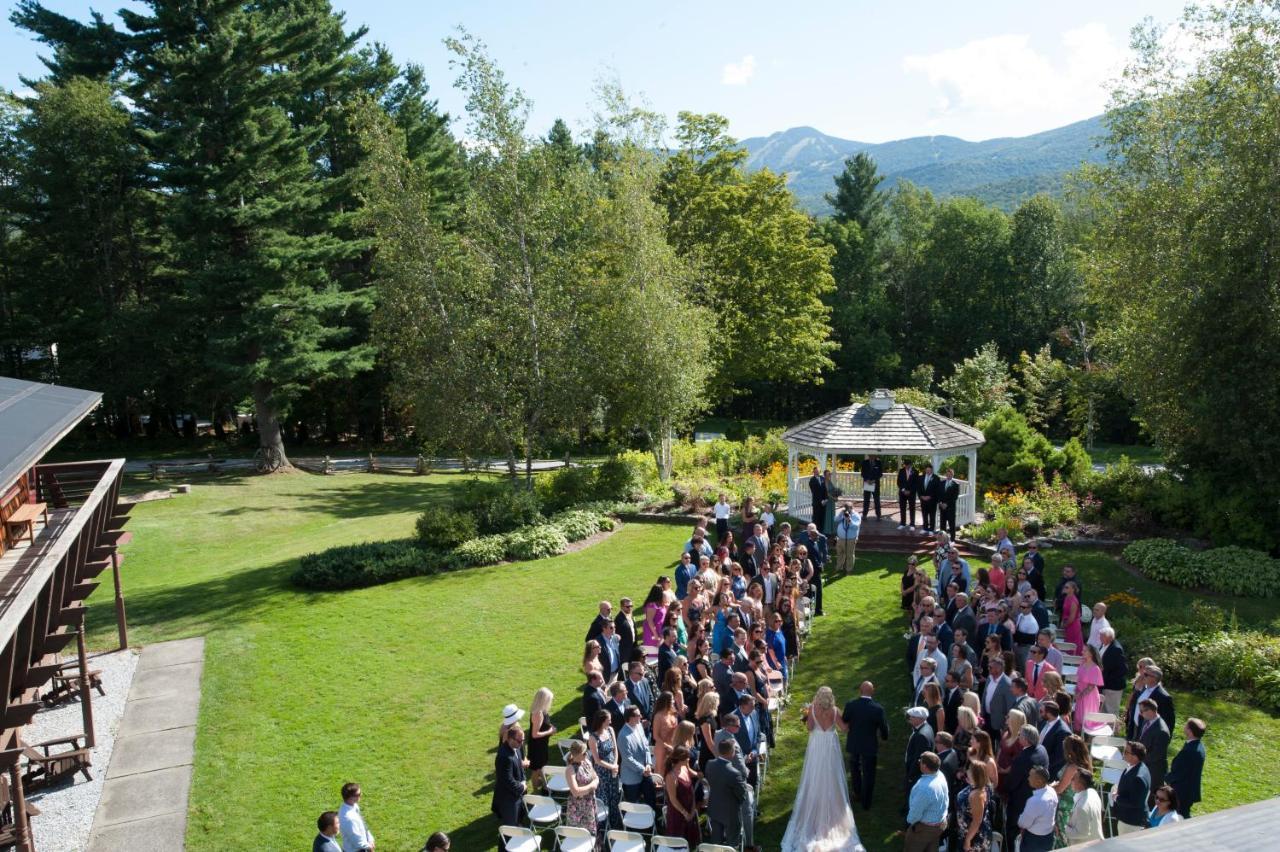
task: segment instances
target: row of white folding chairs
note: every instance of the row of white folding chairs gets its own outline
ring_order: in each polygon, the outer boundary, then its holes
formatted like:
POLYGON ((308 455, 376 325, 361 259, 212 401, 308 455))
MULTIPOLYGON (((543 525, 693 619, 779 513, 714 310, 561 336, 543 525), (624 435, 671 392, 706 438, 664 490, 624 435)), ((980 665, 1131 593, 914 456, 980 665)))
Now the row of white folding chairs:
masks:
MULTIPOLYGON (((611 852, 689 852, 691 848, 686 839, 659 835, 652 836, 647 847, 644 836, 629 831, 612 830, 607 833, 611 852)), ((498 828, 506 852, 540 852, 542 845, 541 835, 530 828, 503 825, 498 828)), ((554 831, 555 849, 561 852, 591 852, 595 847, 595 837, 587 829, 568 826, 557 826, 554 831)), ((733 847, 702 842, 693 852, 739 852, 733 847)))

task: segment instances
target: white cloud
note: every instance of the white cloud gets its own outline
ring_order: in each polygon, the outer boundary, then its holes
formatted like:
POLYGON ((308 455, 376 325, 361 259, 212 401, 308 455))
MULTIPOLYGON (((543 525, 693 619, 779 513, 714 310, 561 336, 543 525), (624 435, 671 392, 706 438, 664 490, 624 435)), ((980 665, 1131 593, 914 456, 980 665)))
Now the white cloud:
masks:
POLYGON ((930 54, 906 56, 902 62, 905 72, 923 74, 937 92, 932 118, 979 119, 1001 133, 1032 132, 1101 113, 1109 97, 1109 84, 1121 71, 1128 52, 1100 23, 1090 23, 1062 34, 1062 57, 1056 61, 1032 45, 1030 37, 1024 34, 1003 34, 981 39, 930 54))
POLYGON ((756 68, 756 58, 749 54, 744 56, 740 62, 734 63, 727 63, 722 70, 722 81, 723 85, 740 86, 746 85, 750 79, 754 76, 756 68))

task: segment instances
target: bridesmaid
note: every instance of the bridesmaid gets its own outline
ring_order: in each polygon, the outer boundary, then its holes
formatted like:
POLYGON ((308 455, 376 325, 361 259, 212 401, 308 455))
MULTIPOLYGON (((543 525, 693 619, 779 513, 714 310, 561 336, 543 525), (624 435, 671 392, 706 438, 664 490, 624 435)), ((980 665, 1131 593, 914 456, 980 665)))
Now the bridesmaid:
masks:
POLYGON ((1078 586, 1073 582, 1067 582, 1064 587, 1064 598, 1062 610, 1062 623, 1065 641, 1072 643, 1075 647, 1075 655, 1081 655, 1084 644, 1082 625, 1081 606, 1078 596, 1078 586))

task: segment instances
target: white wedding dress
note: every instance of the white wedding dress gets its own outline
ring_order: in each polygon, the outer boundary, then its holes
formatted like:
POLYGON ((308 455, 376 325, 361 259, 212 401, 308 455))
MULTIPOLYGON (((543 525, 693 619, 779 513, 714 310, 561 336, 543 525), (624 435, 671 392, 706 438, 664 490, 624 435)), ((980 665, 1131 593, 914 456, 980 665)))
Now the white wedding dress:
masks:
POLYGON ((789 822, 782 841, 782 852, 865 852, 858 835, 847 792, 844 754, 839 735, 833 726, 825 729, 816 720, 809 737, 802 775, 789 822))

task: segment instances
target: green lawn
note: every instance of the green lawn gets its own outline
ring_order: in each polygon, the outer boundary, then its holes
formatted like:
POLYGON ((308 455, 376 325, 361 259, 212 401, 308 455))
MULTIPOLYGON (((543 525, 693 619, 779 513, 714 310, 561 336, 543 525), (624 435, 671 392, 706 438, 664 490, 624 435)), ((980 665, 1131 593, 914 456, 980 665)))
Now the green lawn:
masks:
POLYGON ((1159 448, 1148 445, 1141 445, 1115 444, 1103 442, 1095 442, 1093 449, 1089 451, 1091 458, 1095 463, 1104 464, 1117 464, 1122 456, 1126 456, 1135 464, 1156 464, 1163 463, 1163 455, 1159 448))
MULTIPOLYGON (((511 700, 526 707, 539 685, 555 690, 556 723, 564 729, 577 719, 580 639, 600 597, 639 596, 671 560, 687 530, 679 526, 632 524, 591 549, 540 562, 478 569, 345 593, 313 594, 292 589, 286 580, 299 555, 336 544, 407 535, 418 511, 447 495, 463 478, 353 475, 326 478, 302 474, 271 477, 215 477, 198 480, 192 494, 135 507, 123 575, 135 644, 204 634, 208 640, 188 843, 190 850, 222 849, 228 825, 253 824, 255 845, 272 849, 302 846, 312 835, 316 813, 336 805, 336 790, 345 779, 364 783, 366 810, 382 849, 415 849, 430 831, 443 827, 465 851, 490 847, 494 834, 488 804, 498 708, 511 700)), ((863 677, 875 680, 894 732, 882 755, 876 809, 856 816, 868 849, 892 848, 901 788, 906 676, 901 663, 904 622, 897 607, 898 558, 868 554, 859 560, 859 574, 828 585, 825 618, 818 619, 795 684, 797 702, 826 682, 846 701, 863 677)), ((1268 768, 1280 759, 1280 721, 1224 697, 1178 696, 1180 717, 1196 711, 1211 722, 1206 808, 1220 808, 1280 792, 1268 768)), ((794 794, 805 735, 789 711, 762 802, 759 838, 776 850, 794 794)), ((1069 558, 1082 568, 1087 590, 1134 590, 1159 605, 1185 604, 1185 594, 1132 578, 1102 552, 1061 550, 1048 555, 1052 567, 1069 558)), ((96 648, 115 642, 109 592, 96 596, 90 622, 96 648)), ((1275 608, 1240 602, 1241 620, 1264 621, 1275 608)))

